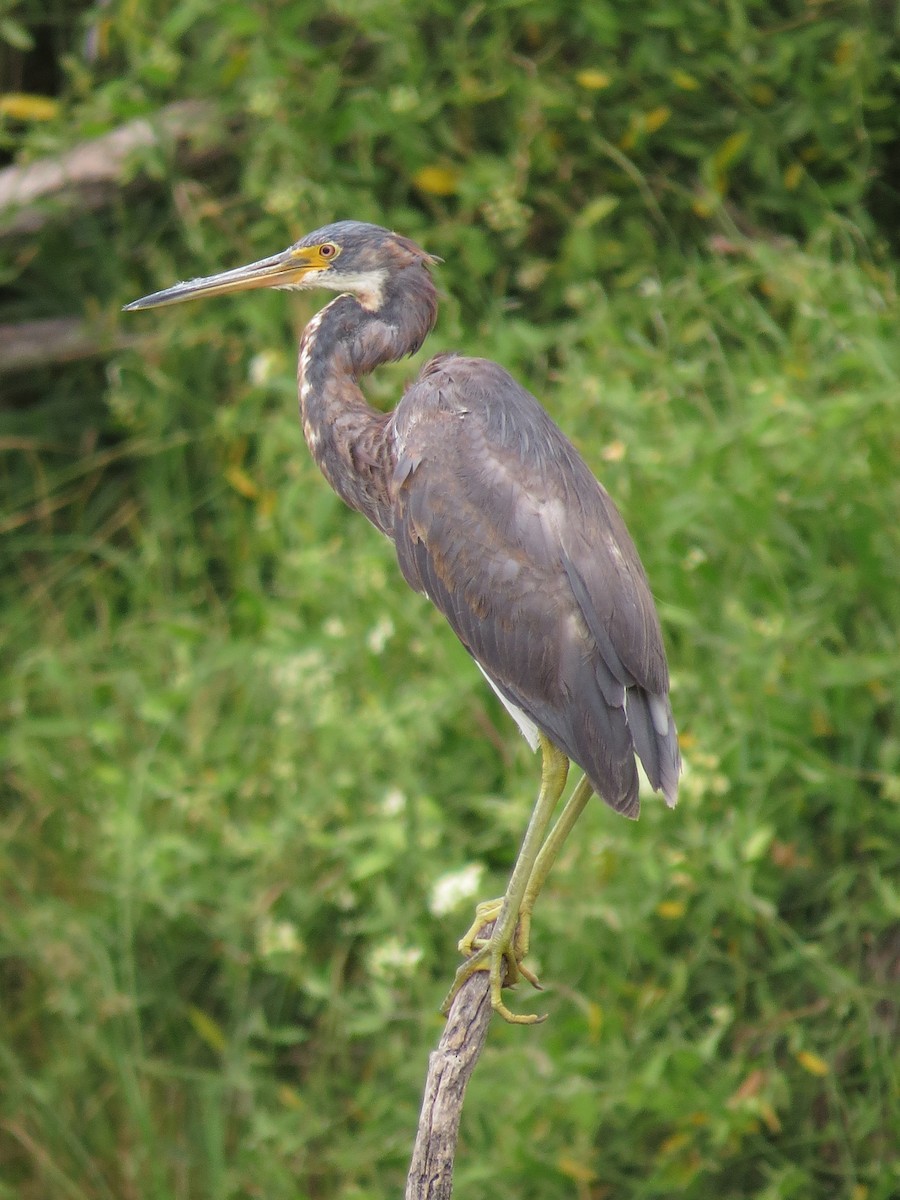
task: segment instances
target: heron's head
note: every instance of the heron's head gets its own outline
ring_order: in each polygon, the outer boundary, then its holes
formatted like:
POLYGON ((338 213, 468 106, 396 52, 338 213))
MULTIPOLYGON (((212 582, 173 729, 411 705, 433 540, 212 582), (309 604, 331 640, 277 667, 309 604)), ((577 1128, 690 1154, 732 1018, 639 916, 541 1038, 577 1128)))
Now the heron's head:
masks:
POLYGON ((373 311, 382 305, 386 285, 409 267, 426 266, 435 260, 413 242, 382 227, 355 221, 341 221, 325 226, 304 237, 283 252, 247 265, 210 276, 183 282, 125 305, 125 311, 169 305, 186 300, 255 288, 304 289, 318 287, 354 294, 364 307, 373 311))

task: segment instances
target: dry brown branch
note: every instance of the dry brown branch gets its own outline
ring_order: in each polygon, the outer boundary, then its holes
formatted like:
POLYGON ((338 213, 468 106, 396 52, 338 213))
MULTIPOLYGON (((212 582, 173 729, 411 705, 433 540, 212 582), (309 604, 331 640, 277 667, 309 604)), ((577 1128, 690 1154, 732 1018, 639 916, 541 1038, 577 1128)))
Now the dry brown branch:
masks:
POLYGON ((98 327, 78 318, 66 317, 0 325, 0 375, 15 371, 32 369, 54 363, 69 362, 105 354, 138 344, 141 339, 134 335, 125 335, 98 327))
POLYGON ((487 971, 477 971, 461 988, 451 1008, 445 1029, 436 1050, 430 1055, 421 1114, 405 1194, 406 1200, 449 1200, 452 1190, 454 1161, 465 1090, 485 1043, 493 1011, 490 1000, 489 977, 487 971))
POLYGON ((199 101, 184 101, 168 106, 152 117, 135 120, 99 137, 79 144, 60 156, 42 159, 29 164, 13 165, 0 171, 0 235, 31 233, 41 228, 60 211, 95 209, 110 201, 128 181, 129 163, 135 152, 153 147, 170 148, 178 160, 193 164, 225 153, 228 145, 227 127, 213 104, 199 101))

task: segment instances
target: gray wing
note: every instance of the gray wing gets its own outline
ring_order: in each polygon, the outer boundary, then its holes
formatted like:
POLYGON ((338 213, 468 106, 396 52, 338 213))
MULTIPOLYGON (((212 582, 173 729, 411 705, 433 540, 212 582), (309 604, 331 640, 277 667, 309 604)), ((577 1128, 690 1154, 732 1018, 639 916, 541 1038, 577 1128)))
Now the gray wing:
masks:
POLYGON ((668 673, 658 620, 642 564, 618 511, 578 454, 534 398, 495 363, 456 356, 433 359, 397 407, 393 425, 396 465, 393 478, 394 540, 401 570, 412 587, 428 595, 503 695, 521 710, 586 772, 598 794, 614 809, 634 817, 638 811, 637 753, 654 788, 662 790, 669 805, 675 802, 680 761, 668 694, 668 673))

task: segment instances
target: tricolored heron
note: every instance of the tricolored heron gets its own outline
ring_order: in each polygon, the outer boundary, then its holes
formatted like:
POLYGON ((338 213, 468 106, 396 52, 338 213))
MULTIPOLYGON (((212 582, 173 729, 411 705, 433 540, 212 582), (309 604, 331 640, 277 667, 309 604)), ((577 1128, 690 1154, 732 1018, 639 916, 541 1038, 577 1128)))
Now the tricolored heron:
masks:
POLYGON ((552 863, 592 793, 630 818, 639 814, 637 755, 653 788, 674 806, 680 770, 679 750, 668 695, 669 679, 659 623, 643 566, 619 512, 575 449, 535 399, 496 363, 451 353, 433 357, 390 414, 375 410, 365 400, 358 381, 377 367, 417 351, 437 320, 436 290, 429 269, 436 260, 410 240, 371 224, 340 220, 311 233, 282 253, 236 269, 176 285, 133 302, 130 311, 251 288, 307 289, 318 286, 341 293, 308 322, 299 346, 298 386, 302 427, 312 455, 336 493, 392 540, 403 577, 441 611, 531 745, 542 750, 541 789, 504 897, 478 906, 474 923, 459 945, 465 956, 443 1010, 474 971, 489 970, 493 1008, 510 1022, 531 1023, 540 1018, 510 1013, 500 991, 521 976, 538 983, 521 961, 527 953, 532 909, 552 863), (570 759, 585 772, 551 831, 549 826, 565 785, 570 759))

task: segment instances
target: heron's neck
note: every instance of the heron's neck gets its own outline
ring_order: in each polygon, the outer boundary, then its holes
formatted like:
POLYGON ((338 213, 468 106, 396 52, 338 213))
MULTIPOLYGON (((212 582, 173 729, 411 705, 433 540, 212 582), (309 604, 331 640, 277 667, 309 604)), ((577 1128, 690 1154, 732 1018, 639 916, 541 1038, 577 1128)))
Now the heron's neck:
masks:
POLYGON ((415 352, 433 326, 436 315, 436 292, 427 271, 420 266, 402 286, 388 286, 379 309, 371 311, 350 295, 341 295, 310 320, 301 340, 298 369, 299 400, 303 431, 313 457, 337 494, 350 506, 361 513, 390 537, 393 521, 388 489, 394 468, 392 442, 389 436, 390 416, 369 406, 357 382, 377 366, 415 352))

